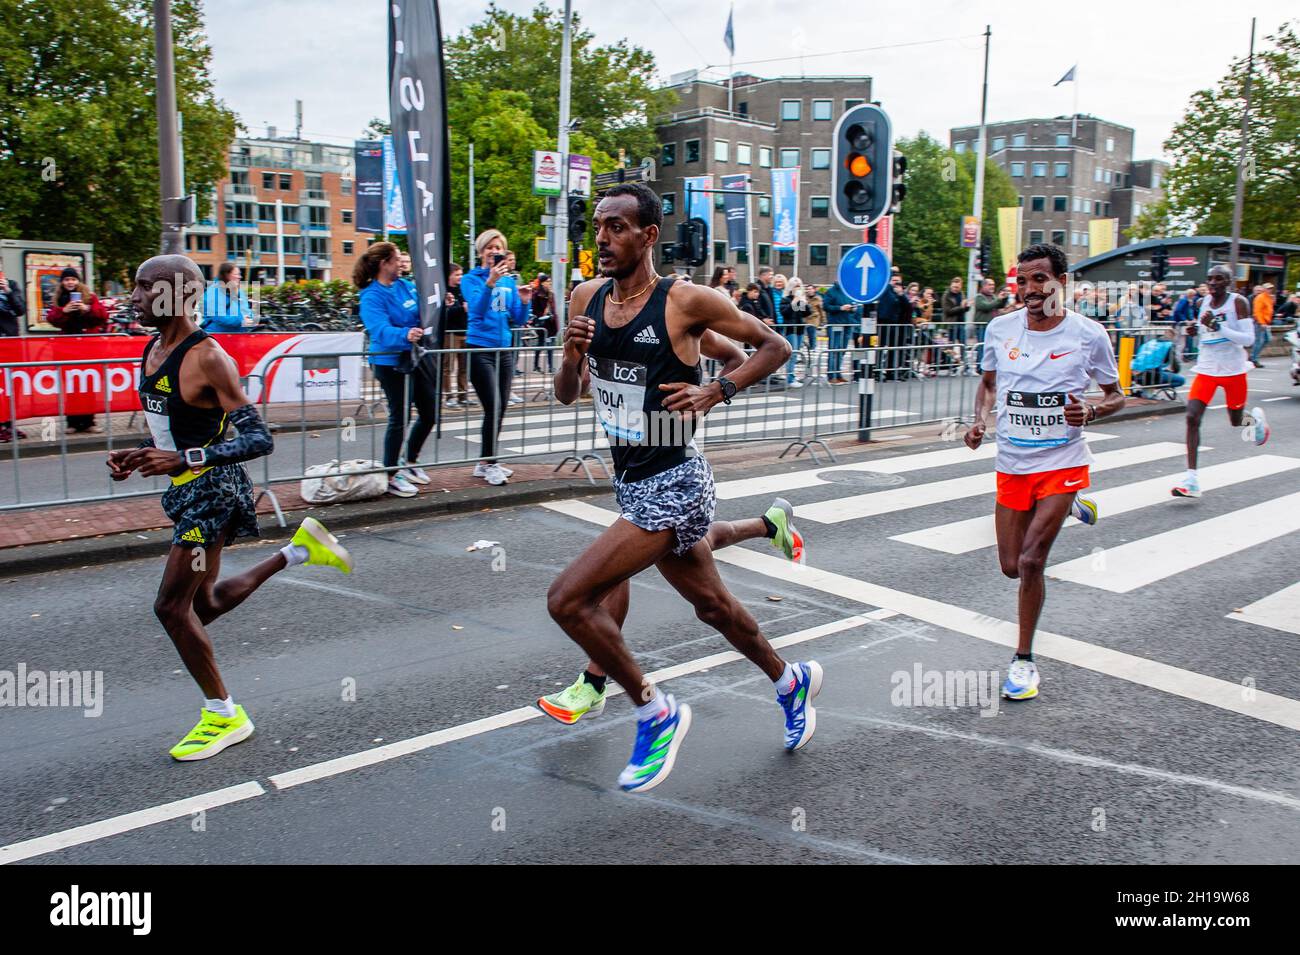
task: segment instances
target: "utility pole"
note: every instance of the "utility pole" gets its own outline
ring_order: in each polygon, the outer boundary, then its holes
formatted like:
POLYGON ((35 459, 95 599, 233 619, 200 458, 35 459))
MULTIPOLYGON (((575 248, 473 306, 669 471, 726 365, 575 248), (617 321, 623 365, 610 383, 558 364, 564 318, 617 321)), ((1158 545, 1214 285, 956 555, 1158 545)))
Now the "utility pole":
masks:
POLYGON ((1253 71, 1253 52, 1256 20, 1252 17, 1248 65, 1245 86, 1245 102, 1242 119, 1241 142, 1237 171, 1230 254, 1230 267, 1235 284, 1237 274, 1245 180, 1245 163, 1248 149, 1250 108, 1253 71))
POLYGON ((975 280, 977 248, 983 237, 985 225, 982 214, 986 152, 986 121, 989 57, 991 33, 991 27, 986 24, 984 65, 979 134, 977 142, 977 168, 972 215, 979 221, 979 235, 975 246, 969 250, 967 284, 969 300, 966 323, 967 327, 964 331, 968 334, 974 328, 976 287, 975 280))
POLYGON ((566 317, 565 291, 569 281, 567 271, 568 230, 569 136, 571 72, 571 12, 572 0, 565 0, 564 13, 557 148, 560 155, 561 168, 560 172, 561 188, 556 208, 551 268, 552 287, 556 306, 557 324, 561 337, 564 333, 566 317))
POLYGON ((160 249, 163 254, 183 254, 183 224, 181 218, 182 189, 180 167, 174 70, 173 38, 169 0, 153 0, 156 77, 156 111, 158 131, 161 212, 162 223, 160 249))
POLYGON ((476 231, 475 226, 475 180, 474 176, 475 158, 474 144, 472 141, 469 145, 469 160, 468 164, 469 180, 469 234, 468 238, 469 248, 466 271, 474 268, 477 264, 475 250, 476 231))

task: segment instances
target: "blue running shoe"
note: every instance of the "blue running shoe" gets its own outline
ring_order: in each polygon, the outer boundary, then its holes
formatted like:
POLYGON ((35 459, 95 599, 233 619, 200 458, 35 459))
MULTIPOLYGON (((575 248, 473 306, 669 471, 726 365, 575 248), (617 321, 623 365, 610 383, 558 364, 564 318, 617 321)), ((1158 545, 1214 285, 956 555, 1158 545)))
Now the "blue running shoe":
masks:
POLYGON ((665 697, 668 707, 667 713, 660 718, 638 722, 636 739, 632 756, 619 778, 619 785, 625 791, 636 792, 649 790, 663 782, 672 770, 677 752, 691 724, 691 709, 688 704, 677 705, 673 694, 665 697))
POLYGON ((1081 524, 1094 525, 1099 521, 1099 513, 1095 500, 1077 494, 1071 506, 1071 513, 1081 524))
POLYGON ((811 703, 819 693, 822 685, 823 670, 816 661, 793 664, 798 681, 791 693, 783 695, 778 693, 777 698, 785 713, 785 749, 792 751, 801 748, 811 740, 816 728, 816 712, 811 703))
POLYGON ((1244 442, 1253 442, 1256 446, 1260 446, 1267 442, 1271 434, 1271 429, 1268 425, 1262 408, 1257 407, 1251 409, 1249 414, 1243 423, 1242 438, 1244 442))
POLYGON ((1002 686, 1002 696, 1007 699, 1014 700, 1027 700, 1038 696, 1040 679, 1036 665, 1033 661, 1016 658, 1011 663, 1008 674, 1002 686))

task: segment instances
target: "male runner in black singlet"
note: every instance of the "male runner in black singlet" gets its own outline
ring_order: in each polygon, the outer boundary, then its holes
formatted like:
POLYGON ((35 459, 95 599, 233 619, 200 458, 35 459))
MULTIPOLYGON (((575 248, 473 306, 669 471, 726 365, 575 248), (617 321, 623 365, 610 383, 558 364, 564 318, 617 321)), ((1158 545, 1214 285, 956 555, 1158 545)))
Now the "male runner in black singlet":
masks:
POLYGON ((259 537, 251 481, 241 462, 271 453, 273 442, 266 426, 243 391, 235 363, 208 334, 197 327, 193 313, 204 281, 195 263, 181 255, 160 255, 145 261, 138 270, 131 303, 142 323, 160 330, 147 345, 141 362, 140 398, 152 436, 137 448, 111 451, 107 463, 114 480, 123 481, 134 471, 145 477, 169 475, 172 486, 162 495, 162 507, 175 524, 172 545, 153 609, 206 697, 198 725, 169 751, 174 759, 185 761, 208 758, 251 735, 254 727, 243 707, 235 705, 218 670, 205 625, 239 605, 274 573, 297 563, 325 564, 350 573, 353 564, 346 550, 315 519, 307 518, 287 546, 243 573, 218 582, 222 546, 240 536, 259 537), (225 440, 228 423, 238 429, 235 438, 225 440))
POLYGON ((753 618, 724 586, 705 538, 713 517, 715 498, 712 472, 690 437, 697 419, 744 387, 767 378, 789 358, 790 346, 780 336, 711 290, 656 275, 651 258, 662 224, 661 200, 643 184, 623 184, 610 189, 593 216, 602 279, 584 283, 572 293, 572 318, 565 332, 563 365, 555 377, 555 397, 567 404, 576 400, 588 380, 598 416, 610 439, 620 516, 551 584, 547 610, 571 638, 637 702, 638 729, 632 756, 618 782, 626 791, 650 790, 667 778, 691 721, 690 708, 649 684, 626 648, 619 625, 602 601, 613 588, 653 565, 694 607, 699 618, 717 629, 772 680, 786 715, 785 748, 799 749, 815 731, 814 699, 823 676, 816 662, 786 664, 761 634, 753 618), (702 385, 699 365, 701 336, 709 329, 757 349, 733 374, 702 385))

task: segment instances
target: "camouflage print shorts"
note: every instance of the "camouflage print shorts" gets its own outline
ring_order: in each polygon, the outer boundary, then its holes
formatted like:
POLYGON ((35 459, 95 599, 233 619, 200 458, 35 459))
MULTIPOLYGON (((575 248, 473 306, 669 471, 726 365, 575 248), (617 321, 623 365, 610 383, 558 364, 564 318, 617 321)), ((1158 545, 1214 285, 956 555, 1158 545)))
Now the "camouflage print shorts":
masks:
POLYGON ((677 541, 672 552, 680 557, 705 537, 714 518, 716 500, 713 473, 703 455, 696 455, 679 465, 639 481, 623 482, 615 479, 613 483, 622 518, 647 531, 674 529, 677 541))
POLYGON ((215 466, 187 483, 173 486, 163 493, 161 502, 165 513, 174 523, 173 545, 182 547, 192 545, 207 546, 231 542, 238 537, 260 537, 260 532, 256 517, 252 481, 242 464, 215 466))

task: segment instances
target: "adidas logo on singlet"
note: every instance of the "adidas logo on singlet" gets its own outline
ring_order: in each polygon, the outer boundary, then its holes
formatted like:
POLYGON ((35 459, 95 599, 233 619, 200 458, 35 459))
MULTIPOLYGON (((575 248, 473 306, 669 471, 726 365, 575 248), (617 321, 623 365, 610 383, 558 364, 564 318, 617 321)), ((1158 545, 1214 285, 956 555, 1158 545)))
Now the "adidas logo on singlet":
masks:
POLYGON ((206 542, 200 530, 197 526, 181 535, 183 541, 202 544, 206 542))
POLYGON ((652 327, 646 326, 634 336, 633 341, 637 343, 650 344, 657 345, 661 344, 652 327))
POLYGON ((167 376, 165 375, 156 381, 155 387, 158 391, 170 394, 173 391, 167 376))

